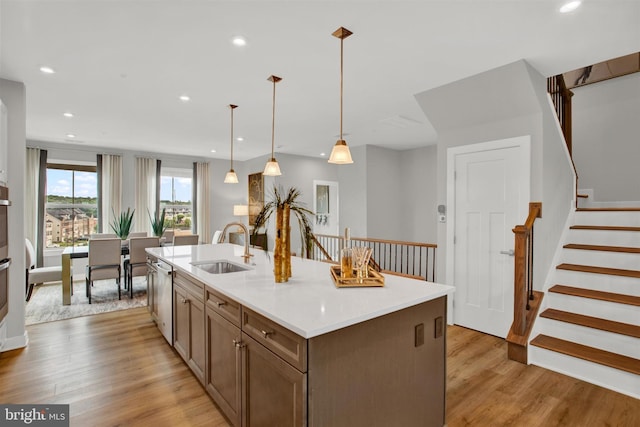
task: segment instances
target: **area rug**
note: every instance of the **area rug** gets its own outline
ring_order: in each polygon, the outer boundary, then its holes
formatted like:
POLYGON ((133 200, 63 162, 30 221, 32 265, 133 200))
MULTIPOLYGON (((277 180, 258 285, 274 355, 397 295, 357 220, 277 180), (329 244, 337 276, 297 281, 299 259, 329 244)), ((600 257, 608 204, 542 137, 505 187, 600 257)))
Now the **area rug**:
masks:
POLYGON ((61 283, 46 284, 35 287, 31 298, 25 307, 25 323, 28 325, 121 310, 139 307, 147 305, 147 285, 145 277, 135 277, 133 287, 133 299, 129 298, 128 291, 122 290, 122 299, 118 300, 117 288, 114 279, 108 280, 95 281, 92 290, 92 303, 89 304, 85 292, 85 281, 74 281, 74 292, 71 298, 71 305, 62 305, 62 288, 61 283))

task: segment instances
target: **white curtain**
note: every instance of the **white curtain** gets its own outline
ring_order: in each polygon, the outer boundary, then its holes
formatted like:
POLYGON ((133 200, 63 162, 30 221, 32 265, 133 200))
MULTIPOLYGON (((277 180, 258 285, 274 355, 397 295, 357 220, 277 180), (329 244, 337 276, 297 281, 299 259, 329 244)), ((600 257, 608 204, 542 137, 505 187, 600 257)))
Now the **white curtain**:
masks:
POLYGON ((114 214, 119 217, 121 210, 122 180, 122 159, 120 155, 110 155, 104 154, 102 158, 102 223, 103 233, 111 233, 111 225, 115 219, 114 214))
POLYGON ((155 214, 156 192, 156 160, 148 158, 136 158, 135 171, 135 208, 133 228, 134 231, 144 231, 153 236, 151 225, 149 218, 149 214, 153 217, 155 214))
POLYGON ((197 209, 196 213, 197 227, 196 234, 198 234, 201 242, 207 243, 211 241, 210 222, 210 196, 211 190, 210 186, 209 163, 203 163, 197 162, 195 166, 197 180, 196 185, 197 209))
POLYGON ((40 162, 41 150, 37 148, 26 148, 25 191, 25 202, 24 207, 25 217, 24 221, 25 229, 25 237, 31 241, 36 251, 43 242, 38 242, 38 223, 37 216, 39 207, 44 201, 39 200, 38 191, 40 172, 40 162))

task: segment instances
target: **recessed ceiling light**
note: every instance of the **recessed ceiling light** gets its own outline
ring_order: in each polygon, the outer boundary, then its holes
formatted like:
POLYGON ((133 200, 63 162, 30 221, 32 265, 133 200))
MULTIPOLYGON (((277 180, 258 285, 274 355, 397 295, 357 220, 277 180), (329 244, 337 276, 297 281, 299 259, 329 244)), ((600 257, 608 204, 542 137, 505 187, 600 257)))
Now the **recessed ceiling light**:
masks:
POLYGON ((43 66, 39 68, 42 73, 49 74, 54 74, 55 72, 56 71, 52 68, 47 66, 43 66))
POLYGON ((567 13, 573 11, 578 8, 581 4, 581 0, 576 0, 565 3, 559 10, 562 13, 567 13))
POLYGON ((70 118, 74 117, 74 114, 70 112, 67 112, 63 113, 64 116, 68 118, 70 118))
POLYGON ((247 42, 247 40, 242 36, 236 36, 232 38, 232 43, 236 46, 243 47, 241 46, 246 46, 247 42))
POLYGON ((213 149, 209 151, 212 153, 216 153, 216 151, 217 150, 213 149))
POLYGON ((190 101, 190 97, 187 95, 181 95, 179 98, 181 101, 186 102, 190 101))
POLYGON ((326 153, 322 152, 321 154, 320 152, 320 156, 324 157, 325 155, 326 157, 326 153))
POLYGON ((244 138, 242 137, 237 137, 236 140, 240 142, 244 141, 244 138))
POLYGON ((65 136, 68 138, 75 138, 76 136, 77 135, 73 134, 70 133, 65 136))

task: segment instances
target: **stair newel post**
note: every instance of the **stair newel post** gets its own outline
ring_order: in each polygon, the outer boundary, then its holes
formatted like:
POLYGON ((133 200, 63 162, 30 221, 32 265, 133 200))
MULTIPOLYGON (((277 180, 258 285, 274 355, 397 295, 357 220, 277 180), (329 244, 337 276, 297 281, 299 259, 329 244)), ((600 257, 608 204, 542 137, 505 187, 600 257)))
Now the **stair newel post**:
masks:
POLYGON ((523 225, 517 225, 513 230, 515 237, 515 245, 514 250, 515 254, 514 277, 514 309, 513 332, 519 335, 524 335, 526 326, 526 315, 528 300, 527 280, 528 276, 527 267, 528 250, 527 246, 528 229, 523 225))

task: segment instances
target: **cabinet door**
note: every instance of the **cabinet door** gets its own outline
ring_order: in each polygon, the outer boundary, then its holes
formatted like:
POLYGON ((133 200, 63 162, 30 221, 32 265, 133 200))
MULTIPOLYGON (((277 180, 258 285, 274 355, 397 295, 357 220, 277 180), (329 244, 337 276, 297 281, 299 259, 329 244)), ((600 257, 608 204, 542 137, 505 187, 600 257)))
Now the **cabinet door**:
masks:
POLYGON ((180 286, 174 286, 174 347, 176 350, 187 363, 200 382, 204 384, 205 360, 205 338, 204 331, 205 327, 204 308, 204 303, 200 301, 180 286))
POLYGON ((307 426, 307 412, 306 408, 307 394, 307 376, 296 369, 257 342, 247 334, 243 333, 244 350, 242 354, 243 369, 242 376, 242 406, 243 410, 242 427, 268 427, 277 426, 282 427, 307 426))
POLYGON ((203 385, 204 384, 205 374, 205 356, 206 352, 205 339, 205 307, 203 302, 191 297, 189 301, 190 343, 190 350, 188 363, 194 373, 203 385))
POLYGON ((174 322, 173 328, 174 342, 174 348, 187 363, 189 359, 190 337, 190 328, 188 296, 187 292, 182 288, 175 285, 173 290, 174 294, 173 302, 174 310, 173 316, 174 322))
POLYGON ((240 345, 241 335, 240 328, 234 325, 210 308, 206 308, 207 318, 207 360, 206 389, 233 425, 239 427, 241 423, 241 362, 240 345))

